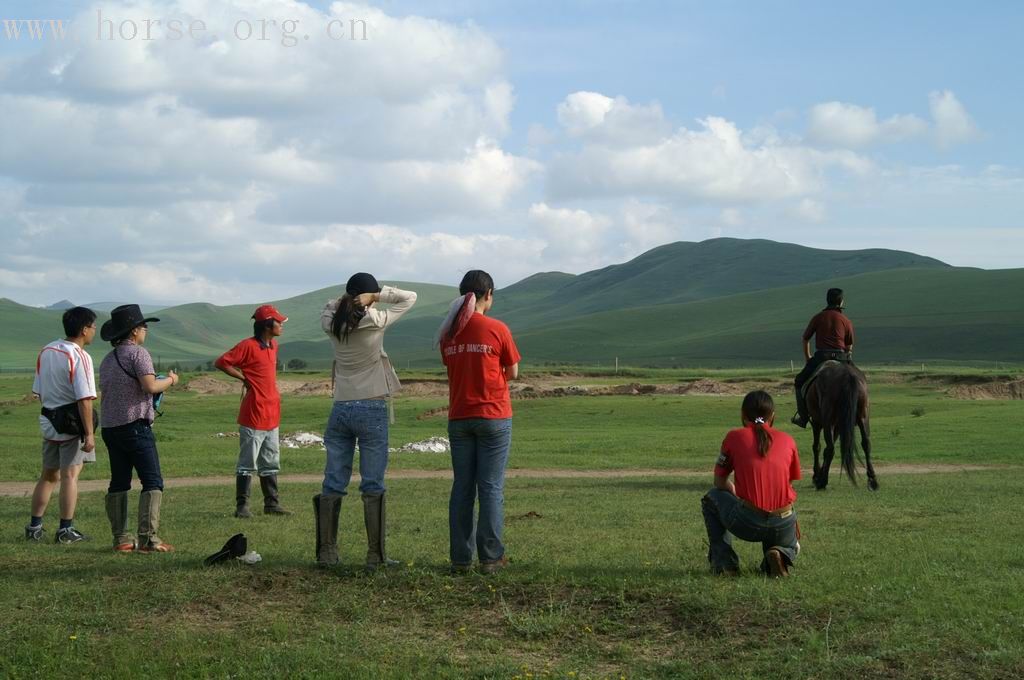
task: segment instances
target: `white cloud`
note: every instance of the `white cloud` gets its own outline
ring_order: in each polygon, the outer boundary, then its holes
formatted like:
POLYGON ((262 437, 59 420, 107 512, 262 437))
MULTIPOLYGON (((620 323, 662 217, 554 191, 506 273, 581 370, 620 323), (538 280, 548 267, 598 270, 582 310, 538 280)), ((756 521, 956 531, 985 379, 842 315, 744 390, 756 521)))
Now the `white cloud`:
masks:
POLYGON ((726 208, 721 211, 719 220, 724 226, 733 227, 744 225, 744 219, 741 211, 735 208, 726 208))
POLYGON ((682 220, 678 215, 674 215, 669 207, 659 204, 645 203, 631 198, 622 207, 621 219, 623 232, 627 238, 618 243, 618 248, 622 251, 623 259, 638 255, 656 246, 681 239, 682 233, 682 220))
POLYGON ((618 146, 623 145, 651 143, 663 137, 671 131, 660 105, 655 102, 648 105, 632 105, 623 97, 611 98, 596 92, 579 91, 571 94, 557 106, 557 115, 559 122, 572 137, 585 137, 592 142, 618 146))
POLYGON ((980 137, 980 132, 962 104, 950 90, 940 91, 934 91, 929 94, 929 103, 932 116, 935 122, 935 133, 936 141, 940 148, 948 148, 954 145, 974 141, 980 137))
POLYGON ((531 205, 528 212, 529 218, 546 244, 542 254, 548 261, 555 261, 577 267, 590 265, 598 261, 604 248, 606 235, 613 222, 605 215, 592 213, 582 209, 560 208, 553 208, 542 202, 531 205))
POLYGON ((931 136, 939 147, 945 149, 957 144, 973 141, 980 137, 980 132, 962 104, 950 90, 930 92, 929 97, 929 107, 932 120, 931 124, 914 114, 899 114, 880 121, 873 108, 835 101, 817 104, 809 110, 807 135, 810 140, 816 143, 847 148, 859 148, 882 143, 893 143, 931 136))
POLYGON ((791 214, 804 221, 812 223, 820 223, 824 221, 826 215, 825 206, 819 201, 808 198, 804 198, 793 208, 791 214))
POLYGON ((580 135, 601 125, 608 112, 613 108, 615 100, 599 93, 582 91, 570 94, 557 108, 557 115, 559 122, 571 135, 580 135))
POLYGON ((850 148, 857 148, 884 142, 898 142, 927 134, 928 126, 926 121, 913 115, 895 115, 879 122, 874 109, 835 101, 815 105, 811 110, 809 116, 808 137, 815 142, 850 148))
POLYGON ((333 224, 320 228, 307 229, 300 240, 275 240, 254 244, 248 249, 251 260, 293 275, 301 271, 308 275, 317 275, 332 283, 343 278, 342 272, 360 270, 370 271, 389 278, 457 284, 464 272, 474 268, 482 268, 506 279, 497 284, 501 287, 536 272, 535 265, 544 247, 544 242, 538 239, 489 233, 473 234, 459 234, 437 231, 421 234, 408 228, 382 224, 333 224))
POLYGON ((606 196, 657 196, 679 201, 740 202, 774 200, 801 196, 821 190, 827 169, 836 168, 855 173, 868 172, 872 163, 852 152, 843 150, 824 151, 771 139, 757 145, 748 144, 735 124, 718 116, 699 120, 702 129, 692 130, 683 127, 653 143, 614 147, 602 144, 585 144, 579 152, 561 155, 551 163, 548 190, 551 196, 560 199, 606 196))

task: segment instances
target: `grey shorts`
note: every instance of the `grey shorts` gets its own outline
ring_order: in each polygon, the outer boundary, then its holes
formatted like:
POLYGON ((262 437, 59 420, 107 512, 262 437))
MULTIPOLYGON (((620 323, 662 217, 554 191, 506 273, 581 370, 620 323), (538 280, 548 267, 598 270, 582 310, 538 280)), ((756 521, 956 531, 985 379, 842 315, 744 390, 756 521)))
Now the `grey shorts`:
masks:
POLYGON ((82 442, 77 438, 63 442, 43 440, 42 447, 42 455, 43 467, 49 469, 59 469, 71 467, 96 461, 95 450, 87 453, 81 450, 82 442))

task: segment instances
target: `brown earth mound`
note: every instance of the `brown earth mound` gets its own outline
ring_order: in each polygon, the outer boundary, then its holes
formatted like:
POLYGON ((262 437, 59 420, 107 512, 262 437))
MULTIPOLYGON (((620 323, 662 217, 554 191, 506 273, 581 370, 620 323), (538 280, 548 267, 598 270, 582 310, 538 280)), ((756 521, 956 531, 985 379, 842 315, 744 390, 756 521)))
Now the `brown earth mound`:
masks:
POLYGON ((1024 379, 1001 383, 966 384, 956 385, 948 390, 947 394, 954 399, 971 400, 1015 400, 1024 399, 1024 379))
POLYGON ((332 396, 333 393, 330 380, 321 380, 321 381, 298 383, 287 381, 280 382, 278 386, 281 393, 286 394, 292 394, 302 396, 332 396))
POLYGON ((725 383, 708 379, 699 379, 681 387, 680 393, 692 395, 742 395, 749 391, 740 384, 725 383))
POLYGON ((36 395, 30 392, 24 395, 19 399, 0 401, 0 407, 16 406, 31 403, 37 401, 36 395))
POLYGON ((447 418, 449 409, 446 407, 439 407, 437 408, 429 409, 417 415, 417 420, 425 420, 433 418, 447 418))
MULTIPOLYGON (((240 394, 242 386, 236 381, 222 380, 210 375, 201 375, 190 380, 185 389, 200 395, 213 395, 240 394)), ((306 396, 328 396, 332 394, 330 379, 313 381, 278 380, 278 391, 283 394, 306 396)))
POLYGON ((185 390, 202 395, 213 395, 236 394, 240 393, 240 384, 234 380, 230 382, 218 379, 210 375, 200 375, 191 379, 186 386, 185 390))

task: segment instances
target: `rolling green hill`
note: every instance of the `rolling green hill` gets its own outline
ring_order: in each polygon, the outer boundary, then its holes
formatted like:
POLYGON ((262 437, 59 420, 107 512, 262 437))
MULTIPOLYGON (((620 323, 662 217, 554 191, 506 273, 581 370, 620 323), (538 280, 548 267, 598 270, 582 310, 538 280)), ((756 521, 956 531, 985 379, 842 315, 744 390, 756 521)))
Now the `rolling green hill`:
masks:
MULTIPOLYGON (((657 248, 628 262, 579 275, 551 272, 536 274, 497 292, 493 314, 511 326, 527 363, 612 363, 616 357, 626 364, 660 366, 726 366, 800 363, 800 335, 809 317, 823 306, 825 288, 837 285, 847 290, 848 310, 857 330, 856 358, 863 362, 963 361, 1024 362, 1024 300, 1010 292, 1024 290, 1024 269, 990 271, 955 267, 914 254, 888 250, 826 251, 760 240, 716 239, 699 243, 677 243, 657 248)), ((197 302, 164 309, 147 345, 156 359, 189 367, 211 360, 250 332, 253 305, 217 306, 197 302)), ((388 334, 387 349, 398 365, 436 365, 439 361, 430 341, 456 289, 448 286, 395 282, 420 294, 418 305, 388 334)), ((39 347, 60 334, 59 311, 30 308, 0 299, 0 366, 32 366, 39 347)), ((290 317, 281 346, 281 359, 302 358, 315 368, 329 365, 331 349, 318 325, 322 304, 341 290, 334 286, 273 303, 290 317)), ((96 359, 106 352, 107 345, 98 342, 91 350, 96 359)))
POLYGON ((682 303, 759 290, 832 279, 870 272, 912 267, 950 269, 948 264, 911 253, 879 249, 848 251, 823 250, 765 240, 718 238, 697 243, 679 242, 658 247, 622 264, 614 265, 569 278, 564 275, 540 274, 502 290, 502 313, 510 325, 530 327, 582 314, 674 303, 682 303), (541 288, 546 285, 549 293, 544 297, 541 288))

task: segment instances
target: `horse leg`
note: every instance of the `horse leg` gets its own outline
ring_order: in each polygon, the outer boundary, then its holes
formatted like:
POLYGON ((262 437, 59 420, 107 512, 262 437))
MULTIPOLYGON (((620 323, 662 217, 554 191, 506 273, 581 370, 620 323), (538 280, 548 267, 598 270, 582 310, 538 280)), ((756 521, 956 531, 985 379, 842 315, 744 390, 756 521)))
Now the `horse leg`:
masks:
POLYGON ((867 418, 857 420, 861 436, 861 446, 864 453, 868 482, 867 482, 869 490, 874 491, 878 491, 879 485, 871 459, 870 430, 867 418))
POLYGON ((821 466, 819 461, 820 451, 820 441, 821 427, 814 421, 812 421, 813 437, 813 442, 812 447, 814 456, 813 473, 813 482, 816 488, 821 489, 820 483, 821 475, 821 466))
POLYGON ((821 472, 821 476, 819 489, 824 489, 827 487, 830 467, 834 456, 835 442, 835 431, 831 426, 824 428, 825 439, 824 462, 821 472))

